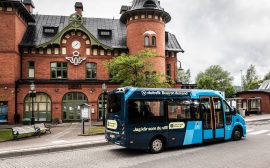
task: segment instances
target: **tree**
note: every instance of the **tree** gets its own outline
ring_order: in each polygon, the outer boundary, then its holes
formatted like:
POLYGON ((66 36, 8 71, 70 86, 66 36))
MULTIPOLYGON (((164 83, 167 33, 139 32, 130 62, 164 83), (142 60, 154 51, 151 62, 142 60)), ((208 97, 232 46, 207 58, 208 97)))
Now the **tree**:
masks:
POLYGON ((184 84, 190 84, 191 80, 191 73, 190 69, 185 70, 187 71, 182 70, 178 70, 178 77, 179 81, 183 83, 184 84))
POLYGON ((111 78, 112 76, 112 81, 121 83, 121 86, 145 87, 151 87, 155 88, 160 87, 170 87, 169 83, 173 81, 169 81, 165 80, 165 76, 162 74, 154 72, 152 72, 152 63, 147 60, 149 58, 157 57, 154 53, 149 50, 145 50, 145 51, 138 52, 137 54, 133 55, 122 54, 122 55, 111 60, 106 62, 105 65, 108 72, 110 72, 111 78))
POLYGON ((235 91, 233 86, 232 85, 233 78, 228 71, 223 70, 223 69, 221 66, 217 65, 213 65, 211 66, 204 71, 206 72, 201 72, 197 75, 196 80, 197 85, 199 89, 209 89, 221 91, 225 92, 226 97, 231 97, 234 95, 235 91))
POLYGON ((253 65, 251 64, 247 70, 245 75, 243 77, 243 82, 242 80, 243 84, 244 90, 251 90, 257 88, 260 83, 262 82, 259 78, 256 72, 256 70, 255 65, 253 65))
POLYGON ((270 72, 268 72, 264 77, 263 81, 264 80, 270 80, 270 72))

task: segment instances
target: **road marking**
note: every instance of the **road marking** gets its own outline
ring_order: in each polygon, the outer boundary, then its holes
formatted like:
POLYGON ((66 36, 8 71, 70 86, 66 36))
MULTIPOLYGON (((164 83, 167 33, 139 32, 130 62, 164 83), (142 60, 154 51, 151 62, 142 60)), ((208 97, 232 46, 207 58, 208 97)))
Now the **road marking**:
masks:
POLYGON ((270 132, 270 130, 261 130, 259 131, 258 131, 250 133, 251 135, 255 135, 262 134, 268 132, 270 132))
POLYGON ((248 133, 253 131, 253 129, 247 129, 246 132, 248 133))
POLYGON ((56 141, 52 141, 52 143, 56 144, 60 144, 68 142, 69 141, 63 140, 60 140, 56 141))

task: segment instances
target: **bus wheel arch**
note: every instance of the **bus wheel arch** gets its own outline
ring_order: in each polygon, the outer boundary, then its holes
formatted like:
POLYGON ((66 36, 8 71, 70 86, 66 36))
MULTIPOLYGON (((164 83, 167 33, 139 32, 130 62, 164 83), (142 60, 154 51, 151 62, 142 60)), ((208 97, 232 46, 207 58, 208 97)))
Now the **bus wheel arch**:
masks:
POLYGON ((162 135, 157 135, 152 138, 151 139, 149 143, 149 152, 154 153, 154 154, 159 153, 164 150, 165 147, 167 142, 166 138, 162 135))
POLYGON ((240 125, 236 125, 238 126, 235 126, 232 132, 231 138, 234 142, 235 141, 241 140, 241 139, 243 135, 243 129, 240 125))

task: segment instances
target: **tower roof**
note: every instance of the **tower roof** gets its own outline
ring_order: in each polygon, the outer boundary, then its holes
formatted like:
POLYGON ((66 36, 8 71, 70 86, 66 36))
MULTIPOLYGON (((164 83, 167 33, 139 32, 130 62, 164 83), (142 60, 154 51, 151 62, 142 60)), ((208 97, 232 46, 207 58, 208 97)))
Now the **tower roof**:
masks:
POLYGON ((143 13, 148 13, 148 14, 152 12, 154 14, 158 14, 163 17, 164 22, 167 23, 171 20, 171 17, 169 13, 168 13, 161 7, 160 2, 161 1, 155 0, 133 0, 131 7, 123 13, 120 19, 123 23, 126 23, 128 18, 134 14, 143 13))
POLYGON ((156 0, 133 0, 133 2, 130 10, 146 9, 150 9, 165 10, 160 6, 160 2, 156 0))

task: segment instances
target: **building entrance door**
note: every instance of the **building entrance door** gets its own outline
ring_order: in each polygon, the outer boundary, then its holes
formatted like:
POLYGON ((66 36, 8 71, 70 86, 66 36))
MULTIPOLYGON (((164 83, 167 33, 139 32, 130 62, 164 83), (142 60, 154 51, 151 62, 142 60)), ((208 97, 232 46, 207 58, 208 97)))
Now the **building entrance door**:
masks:
POLYGON ((88 102, 87 96, 82 93, 78 92, 69 92, 71 93, 67 93, 63 98, 62 105, 62 117, 63 121, 72 121, 81 120, 81 112, 80 105, 88 102))

